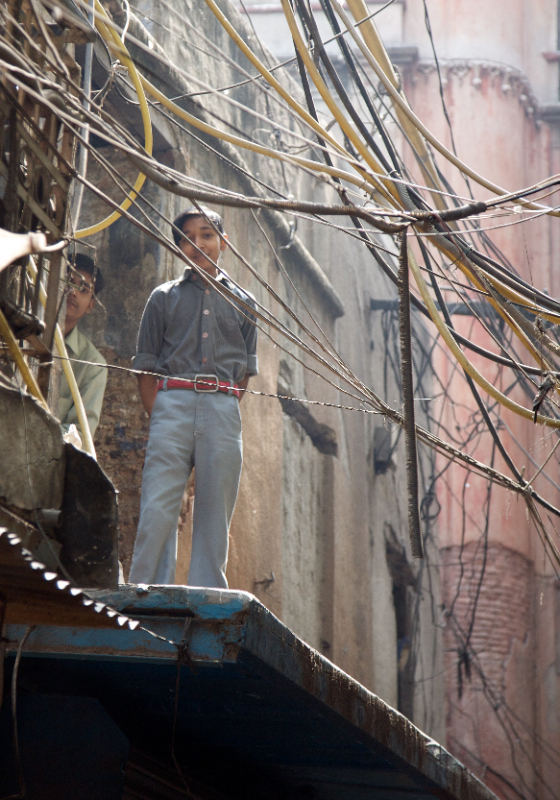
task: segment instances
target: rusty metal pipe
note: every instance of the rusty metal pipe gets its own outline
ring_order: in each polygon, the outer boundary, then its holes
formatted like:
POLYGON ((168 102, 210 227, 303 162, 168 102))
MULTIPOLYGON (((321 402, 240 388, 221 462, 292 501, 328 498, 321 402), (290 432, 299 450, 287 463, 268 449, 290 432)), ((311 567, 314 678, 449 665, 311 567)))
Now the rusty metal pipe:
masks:
POLYGON ((418 504, 418 473, 416 429, 414 407, 413 367, 412 356, 411 328, 410 311, 410 293, 408 263, 407 235, 405 230, 401 235, 401 245, 399 261, 399 324, 401 359, 401 370, 403 397, 403 408, 406 456, 406 465, 409 533, 413 558, 420 558, 424 556, 418 504))

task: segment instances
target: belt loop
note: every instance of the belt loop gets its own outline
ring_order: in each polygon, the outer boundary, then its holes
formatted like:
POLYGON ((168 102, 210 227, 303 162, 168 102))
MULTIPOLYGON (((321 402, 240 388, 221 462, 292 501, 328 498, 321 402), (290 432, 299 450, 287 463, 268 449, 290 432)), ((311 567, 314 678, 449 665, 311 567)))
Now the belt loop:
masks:
POLYGON ((233 381, 234 380, 230 380, 230 384, 228 392, 227 391, 228 396, 232 396, 234 391, 234 387, 235 385, 233 381))
POLYGON ((168 385, 167 387, 168 381, 168 377, 165 377, 163 381, 163 388, 162 386, 163 391, 167 391, 168 389, 168 385))

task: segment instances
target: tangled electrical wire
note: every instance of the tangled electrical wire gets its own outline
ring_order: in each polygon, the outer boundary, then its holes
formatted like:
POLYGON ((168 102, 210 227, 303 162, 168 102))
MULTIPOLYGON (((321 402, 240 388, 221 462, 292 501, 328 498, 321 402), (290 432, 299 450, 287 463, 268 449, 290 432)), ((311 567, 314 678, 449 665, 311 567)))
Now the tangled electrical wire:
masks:
MULTIPOLYGON (((436 337, 420 336, 412 324, 402 354, 385 349, 385 377, 390 369, 402 394, 408 381, 419 392, 423 425, 415 424, 413 402, 392 404, 367 385, 349 367, 309 312, 303 319, 229 241, 231 249, 281 312, 258 303, 257 325, 274 343, 360 406, 384 415, 447 461, 443 465, 431 457, 429 475, 421 474, 425 500, 412 497, 412 527, 423 525, 425 539, 434 523, 435 487, 455 461, 488 480, 489 491, 494 483, 523 497, 529 516, 556 571, 560 561, 553 519, 560 511, 533 487, 538 475, 551 482, 543 463, 528 481, 505 447, 502 434, 512 413, 554 429, 559 428, 560 356, 560 303, 524 280, 494 244, 487 232, 560 212, 543 202, 560 184, 559 176, 510 194, 471 169, 432 135, 409 108, 399 80, 361 0, 347 2, 353 20, 336 0, 320 0, 355 93, 350 95, 325 47, 312 12, 304 0, 281 0, 296 50, 295 62, 306 103, 289 93, 276 66, 265 66, 213 0, 205 0, 209 10, 247 59, 248 67, 242 67, 196 28, 197 48, 204 44, 206 56, 226 61, 240 79, 218 89, 173 63, 126 6, 126 23, 121 29, 97 1, 92 15, 103 47, 124 67, 113 70, 97 96, 89 98, 60 65, 55 48, 43 54, 49 71, 39 69, 32 55, 36 45, 19 25, 20 38, 5 39, 0 62, 5 81, 0 91, 9 92, 24 83, 27 93, 53 110, 127 200, 120 204, 81 174, 77 179, 112 210, 107 219, 74 234, 78 240, 97 232, 122 216, 184 262, 182 252, 160 230, 166 216, 139 193, 146 177, 168 192, 200 202, 250 210, 256 223, 278 224, 279 213, 336 229, 362 242, 388 279, 402 289, 404 275, 411 274, 416 286, 404 291, 412 306, 436 327, 436 337), (161 163, 151 155, 151 114, 160 115, 242 174, 248 189, 242 195, 194 178, 161 163), (128 103, 139 103, 144 126, 145 146, 102 105, 112 85, 128 103), (187 91, 170 99, 141 74, 128 48, 179 76, 187 91), (289 196, 285 169, 299 170, 321 182, 336 202, 302 202, 289 196), (94 136, 124 153, 139 174, 134 184, 117 172, 103 153, 82 135, 84 124, 94 136), (256 177, 234 153, 278 162, 286 192, 256 177), (466 181, 469 197, 459 196, 444 177, 433 152, 453 164, 466 181), (416 159, 419 177, 404 163, 389 134, 389 123, 398 127, 416 159), (249 83, 264 97, 264 112, 235 99, 235 90, 249 83), (462 374, 474 401, 475 410, 449 388, 462 374), (434 352, 447 361, 451 377, 444 381, 430 368, 434 352), (493 444, 490 464, 472 456, 489 432, 493 444), (473 320, 469 336, 455 330, 452 314, 463 313, 473 320), (496 371, 489 380, 466 354, 472 351, 496 371), (482 204, 472 201, 471 184, 479 184, 493 195, 482 204), (398 370, 407 351, 414 354, 408 376, 398 370), (258 126, 250 133, 235 121, 245 114, 258 126), (501 473, 492 462, 497 451, 512 476, 501 473), (495 353, 477 343, 481 333, 495 345, 495 353), (422 388, 428 371, 438 391, 422 388), (265 124, 270 134, 268 143, 256 134, 265 124)), ((59 20, 83 24, 65 4, 49 0, 59 20)), ((386 311, 383 318, 388 343, 398 341, 395 313, 386 311)), ((454 621, 462 652, 470 653, 472 636, 454 621)), ((280 256, 268 241, 285 278, 291 280, 280 256)), ((228 298, 228 291, 216 281, 213 287, 228 298)), ((89 3, 76 0, 76 6, 88 13, 89 3)), ((181 23, 194 31, 193 24, 181 17, 181 23)), ((172 17, 179 14, 163 2, 172 17)))

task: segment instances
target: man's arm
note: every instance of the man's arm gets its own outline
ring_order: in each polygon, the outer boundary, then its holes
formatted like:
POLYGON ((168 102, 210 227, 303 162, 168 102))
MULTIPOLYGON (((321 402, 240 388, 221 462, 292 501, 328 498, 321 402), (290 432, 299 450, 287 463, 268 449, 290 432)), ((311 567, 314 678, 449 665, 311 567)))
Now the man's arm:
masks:
MULTIPOLYGON (((247 350, 247 370, 243 379, 237 383, 239 388, 243 390, 247 389, 250 377, 258 374, 258 362, 256 353, 257 349, 257 335, 256 318, 253 314, 245 315, 241 328, 242 335, 244 339, 247 350)), ((256 307, 255 301, 252 295, 247 295, 247 299, 254 308, 256 307)), ((244 390, 240 396, 240 401, 244 395, 244 390)))
POLYGON ((141 374, 137 376, 138 380, 139 390, 142 404, 148 416, 151 417, 153 407, 157 394, 157 387, 158 379, 152 375, 141 374))
POLYGON ((246 375, 243 379, 239 381, 237 385, 238 385, 239 389, 243 391, 241 393, 239 399, 240 402, 243 398, 245 393, 245 388, 246 390, 251 376, 250 375, 246 375))
MULTIPOLYGON (((133 360, 133 368, 146 372, 152 372, 157 371, 157 364, 163 341, 164 329, 164 300, 160 291, 156 289, 149 298, 143 313, 138 334, 136 354, 133 360)), ((157 393, 157 377, 149 374, 137 374, 140 397, 142 404, 148 416, 150 418, 157 393)))

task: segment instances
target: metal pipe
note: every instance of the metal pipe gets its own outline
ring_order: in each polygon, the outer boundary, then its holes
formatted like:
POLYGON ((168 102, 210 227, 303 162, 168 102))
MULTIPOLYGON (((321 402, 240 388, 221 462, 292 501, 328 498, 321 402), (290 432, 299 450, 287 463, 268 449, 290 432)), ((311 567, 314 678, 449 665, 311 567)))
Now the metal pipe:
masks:
POLYGON ((418 503, 418 470, 416 429, 414 407, 414 396, 410 307, 410 296, 407 235, 405 230, 401 235, 401 247, 399 261, 399 323, 401 358, 401 372, 403 396, 403 408, 406 456, 406 465, 409 532, 413 557, 421 559, 424 555, 418 503))

